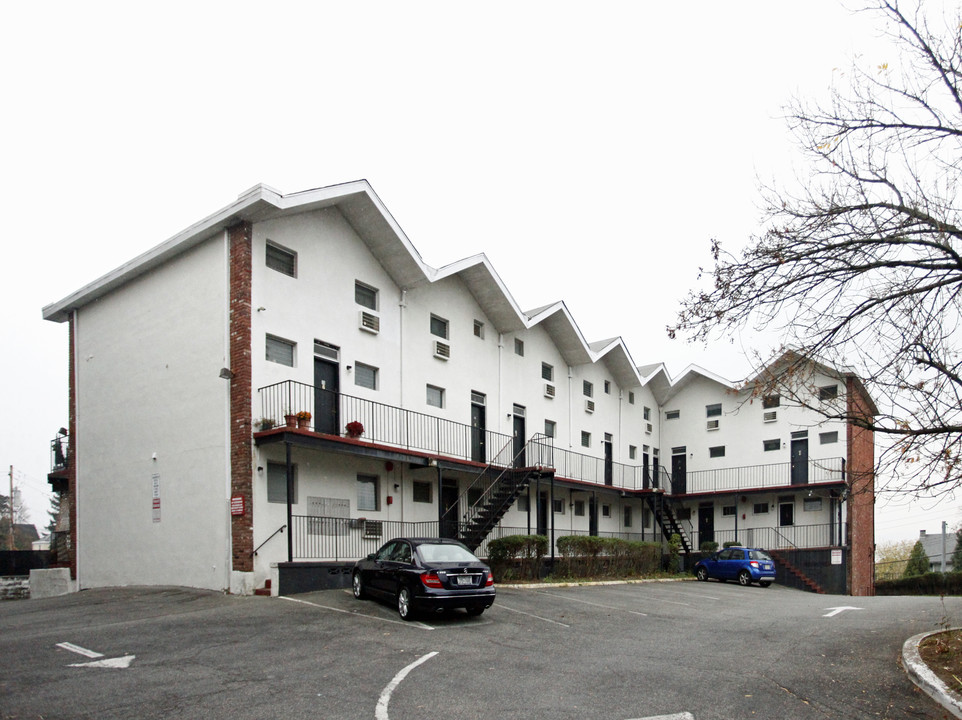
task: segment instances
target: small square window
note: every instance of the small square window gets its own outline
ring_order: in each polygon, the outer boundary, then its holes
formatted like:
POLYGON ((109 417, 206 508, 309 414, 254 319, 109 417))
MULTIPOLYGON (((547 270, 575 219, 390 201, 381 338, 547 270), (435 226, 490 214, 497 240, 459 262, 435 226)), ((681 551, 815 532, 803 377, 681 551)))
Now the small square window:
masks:
POLYGON ((757 515, 764 514, 768 514, 769 510, 768 503, 755 503, 753 506, 753 513, 757 515))
MULTIPOLYGON (((287 476, 286 465, 282 463, 267 462, 267 499, 269 503, 287 503, 287 476)), ((297 504, 297 479, 296 466, 294 466, 294 488, 292 500, 292 504, 297 504)))
POLYGON ((633 459, 632 460, 636 459, 637 451, 637 447, 633 445, 629 445, 629 459, 633 459))
POLYGON ((484 334, 485 327, 483 322, 476 320, 474 320, 473 330, 474 336, 483 339, 485 335, 484 334))
POLYGON ((722 506, 722 517, 731 517, 736 515, 737 509, 736 505, 722 506))
POLYGON ((575 516, 579 517, 583 517, 585 514, 585 500, 574 500, 574 506, 573 511, 575 516))
POLYGON ((295 361, 295 350, 296 344, 275 336, 266 335, 266 360, 290 367, 294 367, 295 361))
POLYGON ((440 408, 444 408, 444 398, 445 392, 443 388, 430 385, 426 385, 426 401, 429 406, 440 408))
POLYGON ((581 445, 584 447, 591 447, 591 434, 585 431, 581 431, 581 445))
POLYGON ((356 482, 357 490, 357 511, 375 511, 379 510, 379 494, 378 490, 379 480, 377 476, 363 475, 358 474, 356 482))
POLYGON ((725 457, 725 446, 715 446, 709 448, 709 454, 710 458, 714 458, 725 457))
POLYGON ((829 432, 819 433, 819 441, 821 445, 828 444, 834 444, 838 442, 838 432, 836 431, 829 432))
POLYGON ((378 311, 378 290, 359 281, 355 281, 355 303, 374 311, 378 311))
POLYGON ((297 254, 293 251, 287 249, 268 241, 266 247, 266 263, 267 267, 292 277, 296 277, 296 260, 297 254))
POLYGON ((634 403, 635 405, 635 395, 633 391, 629 391, 628 396, 629 404, 633 405, 634 403))
POLYGON ((357 362, 355 365, 354 372, 355 385, 373 390, 378 390, 378 368, 357 362))
POLYGON ((666 412, 666 420, 674 420, 680 418, 680 410, 672 410, 666 412))
POLYGON ((772 395, 764 396, 762 401, 762 405, 764 409, 769 409, 778 408, 780 405, 780 395, 772 395))
POLYGON ((517 502, 517 510, 520 512, 528 512, 529 508, 529 500, 528 495, 523 494, 518 497, 517 502))
POLYGON ((719 402, 715 404, 711 404, 706 406, 706 417, 718 417, 722 415, 722 406, 719 402))
POLYGON ((819 387, 819 399, 823 401, 832 400, 838 398, 838 386, 836 385, 819 387))
POLYGON ((417 481, 413 481, 413 501, 420 503, 432 503, 432 482, 417 481))
POLYGON ((601 504, 601 511, 602 517, 609 518, 611 517, 611 506, 608 504, 601 504))
POLYGON ((514 340, 514 351, 516 355, 524 357, 524 342, 516 337, 514 340))
POLYGON ((553 512, 556 514, 565 514, 565 504, 563 499, 559 498, 555 498, 553 502, 553 512))
POLYGON ((551 382, 554 380, 553 366, 547 363, 542 362, 542 379, 551 382))
POLYGON ((449 327, 449 321, 433 314, 430 317, 430 333, 443 339, 448 339, 449 327))
POLYGON ((632 507, 628 505, 623 507, 624 523, 624 527, 632 527, 632 507))
POLYGON ((593 397, 593 384, 586 380, 583 383, 583 392, 584 396, 589 397, 593 397))
POLYGON ((546 437, 551 438, 556 438, 556 422, 551 420, 546 419, 544 427, 544 433, 546 437))
POLYGON ((606 380, 605 380, 603 385, 605 394, 610 394, 611 390, 611 385, 610 381, 606 380))
POLYGON ((763 448, 765 452, 776 451, 781 449, 781 439, 770 439, 763 441, 763 448))
POLYGON ((651 420, 651 409, 648 407, 644 407, 643 410, 643 418, 646 422, 651 420))

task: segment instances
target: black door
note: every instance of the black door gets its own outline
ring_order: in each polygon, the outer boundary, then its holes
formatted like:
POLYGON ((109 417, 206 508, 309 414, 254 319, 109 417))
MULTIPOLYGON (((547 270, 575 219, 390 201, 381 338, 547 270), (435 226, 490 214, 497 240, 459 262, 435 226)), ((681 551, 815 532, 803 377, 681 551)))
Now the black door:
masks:
POLYGON ((338 413, 339 372, 338 365, 315 357, 314 367, 315 404, 314 413, 314 427, 316 432, 336 435, 340 434, 340 427, 338 413))
POLYGON ((672 492, 676 494, 685 494, 687 491, 687 479, 686 475, 687 457, 686 453, 672 454, 672 492))
POLYGON ((593 494, 589 501, 589 536, 597 536, 598 532, 598 526, 597 503, 593 494))
POLYGON ((706 542, 710 542, 714 541, 714 506, 708 507, 699 507, 698 519, 699 533, 699 544, 706 542))
POLYGON ((604 483, 607 487, 613 485, 613 443, 610 435, 606 434, 603 442, 604 452, 604 483))
POLYGON ((474 462, 482 463, 486 463, 486 413, 485 406, 472 403, 471 410, 471 457, 474 462))
POLYGON ((459 506, 459 490, 456 482, 443 479, 441 493, 441 520, 439 532, 441 537, 448 538, 458 538, 459 506))
POLYGON ((513 444, 515 460, 515 467, 520 468, 526 467, 525 448, 525 416, 514 413, 513 420, 513 428, 514 442, 513 444))
POLYGON ((785 503, 779 505, 779 527, 789 527, 794 525, 794 503, 785 503))
POLYGON ((791 439, 791 485, 804 485, 808 484, 808 438, 791 439))
POLYGON ((549 502, 547 492, 541 491, 538 496, 537 521, 537 535, 548 535, 548 508, 549 502))
POLYGON ((649 465, 649 457, 648 453, 643 453, 642 457, 643 479, 643 488, 647 489, 651 488, 651 475, 649 465))

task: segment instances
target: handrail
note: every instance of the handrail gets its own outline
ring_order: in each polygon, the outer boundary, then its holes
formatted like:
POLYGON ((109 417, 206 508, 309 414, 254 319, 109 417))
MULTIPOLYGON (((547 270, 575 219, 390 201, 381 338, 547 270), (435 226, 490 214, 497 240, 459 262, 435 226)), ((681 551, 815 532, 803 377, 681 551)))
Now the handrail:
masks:
POLYGON ((787 537, 783 534, 776 528, 772 526, 771 530, 775 535, 781 538, 793 549, 798 550, 797 546, 787 537))
MULTIPOLYGON (((448 515, 452 510, 462 507, 462 500, 466 501, 470 493, 478 483, 482 482, 488 472, 496 467, 502 470, 482 492, 475 504, 468 505, 462 519, 468 521, 478 514, 474 513, 470 519, 471 510, 484 502, 486 497, 491 493, 493 487, 497 485, 508 471, 515 466, 518 457, 525 452, 527 445, 513 457, 510 463, 496 465, 490 461, 459 496, 457 502, 441 515, 441 521, 449 520, 448 515)), ((513 445, 514 439, 513 436, 503 448, 494 456, 499 459, 505 450, 513 445)))
POLYGON ((287 526, 285 523, 276 530, 254 550, 251 554, 252 557, 256 556, 258 551, 268 542, 276 535, 284 530, 287 526))

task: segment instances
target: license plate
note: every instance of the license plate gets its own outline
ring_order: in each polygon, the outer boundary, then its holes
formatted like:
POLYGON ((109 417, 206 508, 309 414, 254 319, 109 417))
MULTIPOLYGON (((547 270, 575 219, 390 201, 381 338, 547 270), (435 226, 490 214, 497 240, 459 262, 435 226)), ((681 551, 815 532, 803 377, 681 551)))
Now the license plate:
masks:
POLYGON ((456 579, 456 585, 461 586, 470 586, 474 584, 473 578, 470 576, 457 576, 456 579))

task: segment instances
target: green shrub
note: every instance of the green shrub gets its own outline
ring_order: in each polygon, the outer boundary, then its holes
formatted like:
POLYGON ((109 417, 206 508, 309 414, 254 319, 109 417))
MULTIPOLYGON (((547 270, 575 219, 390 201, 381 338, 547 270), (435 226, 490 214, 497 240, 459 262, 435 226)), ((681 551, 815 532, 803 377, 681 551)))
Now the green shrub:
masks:
POLYGON ((945 573, 932 572, 898 579, 876 581, 875 590, 877 595, 962 595, 962 572, 955 572, 945 573))
POLYGON ((706 555, 710 555, 717 551, 718 547, 718 543, 714 541, 705 541, 700 544, 700 552, 706 555))
POLYGON ((556 544, 561 557, 557 569, 558 574, 565 577, 581 578, 590 577, 621 577, 651 574, 659 569, 661 552, 659 544, 647 542, 631 541, 615 538, 602 538, 594 536, 562 536, 557 539, 556 544))
POLYGON ((548 550, 548 537, 540 535, 511 535, 488 542, 488 562, 497 581, 502 582, 515 578, 526 579, 535 579, 539 576, 542 561, 548 550))
POLYGON ((680 535, 676 534, 672 534, 668 543, 668 564, 667 569, 669 573, 676 574, 680 571, 680 561, 681 539, 680 535))

